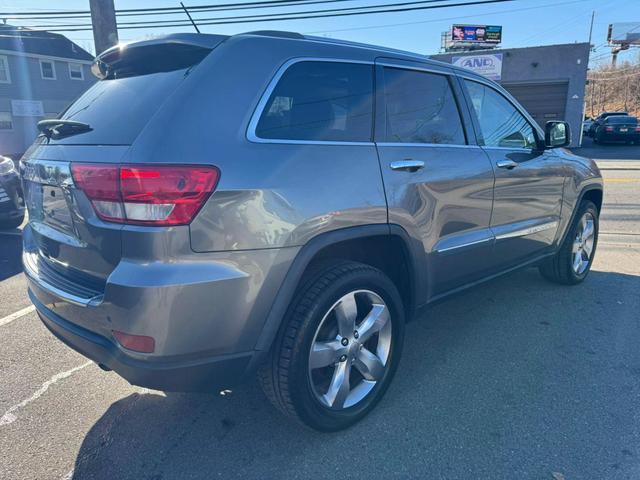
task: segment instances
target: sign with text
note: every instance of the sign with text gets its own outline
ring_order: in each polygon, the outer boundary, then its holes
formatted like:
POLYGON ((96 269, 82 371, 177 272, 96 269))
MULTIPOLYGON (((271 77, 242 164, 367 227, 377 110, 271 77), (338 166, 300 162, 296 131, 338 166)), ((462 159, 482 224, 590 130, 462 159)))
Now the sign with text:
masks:
POLYGON ((12 112, 13 116, 20 117, 40 117, 44 116, 44 112, 43 105, 42 101, 24 100, 11 100, 12 112))
POLYGON ((476 25, 452 25, 452 41, 455 43, 488 43, 497 44, 501 42, 502 38, 502 26, 476 25))
POLYGON ((452 57, 452 64, 472 71, 492 80, 501 80, 503 54, 485 54, 483 55, 476 55, 457 57, 452 57))

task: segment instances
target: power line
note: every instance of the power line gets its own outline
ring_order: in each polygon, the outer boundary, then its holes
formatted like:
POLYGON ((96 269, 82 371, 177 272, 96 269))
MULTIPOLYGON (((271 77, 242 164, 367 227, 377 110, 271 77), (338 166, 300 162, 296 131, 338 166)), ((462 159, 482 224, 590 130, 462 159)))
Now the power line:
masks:
MULTIPOLYGON (((360 9, 356 11, 345 11, 334 13, 323 13, 316 15, 309 15, 308 12, 292 12, 280 14, 281 16, 274 18, 264 15, 259 18, 245 19, 235 19, 236 17, 211 18, 197 19, 199 25, 218 25, 248 23, 259 23, 276 21, 301 20, 320 18, 340 17, 384 13, 404 12, 435 9, 511 2, 520 0, 476 0, 469 2, 463 2, 451 3, 440 5, 431 5, 411 6, 400 8, 395 8, 399 4, 386 4, 369 7, 355 7, 344 9, 333 9, 336 10, 351 10, 360 9), (383 8, 380 10, 362 10, 370 8, 383 8)), ((150 21, 142 25, 130 25, 119 27, 121 29, 160 28, 190 26, 190 22, 178 21, 175 23, 156 25, 157 22, 150 21)), ((82 31, 91 30, 91 25, 74 25, 68 28, 56 28, 57 26, 53 25, 50 31, 82 31)), ((408 4, 419 3, 423 4, 429 1, 444 1, 442 0, 428 0, 420 2, 405 2, 408 4)), ((32 28, 46 28, 47 26, 39 26, 33 26, 32 28)), ((329 10, 319 11, 320 12, 326 12, 329 10)))
MULTIPOLYGON (((281 8, 292 6, 304 6, 308 5, 352 2, 358 0, 281 0, 277 2, 251 2, 240 4, 229 4, 194 6, 187 6, 187 10, 191 13, 213 12, 222 11, 255 9, 270 8, 268 9, 281 8), (244 5, 242 6, 227 6, 229 5, 244 5)), ((75 13, 66 15, 54 16, 46 15, 46 12, 39 12, 30 14, 25 12, 23 16, 18 16, 0 13, 0 18, 23 21, 30 20, 36 20, 73 19, 80 19, 79 20, 91 18, 90 13, 75 13), (27 15, 37 15, 35 16, 25 16, 27 15)), ((134 12, 126 10, 116 10, 116 17, 126 17, 130 16, 134 17, 166 15, 179 15, 185 12, 181 8, 175 9, 172 7, 166 7, 170 10, 150 8, 140 12, 134 12)))
MULTIPOLYGON (((218 18, 195 18, 199 21, 220 20, 240 20, 277 18, 300 14, 309 15, 331 13, 373 10, 380 8, 384 8, 391 7, 391 8, 438 3, 442 3, 451 0, 418 0, 414 1, 408 1, 397 3, 382 4, 365 6, 358 6, 332 9, 310 10, 294 12, 287 12, 226 17, 218 18)), ((181 20, 152 20, 144 21, 122 22, 117 23, 119 28, 125 28, 130 25, 145 25, 152 24, 160 26, 164 24, 171 24, 181 20)), ((40 29, 52 26, 57 27, 66 27, 87 26, 79 24, 58 24, 54 25, 39 25, 40 29)))
MULTIPOLYGON (((221 4, 212 4, 187 7, 191 11, 219 7, 237 7, 261 5, 265 4, 274 5, 287 3, 303 4, 309 0, 261 0, 261 1, 221 4)), ((51 10, 49 11, 42 11, 34 13, 30 12, 0 12, 0 17, 13 16, 50 15, 57 16, 76 15, 90 15, 90 10, 76 11, 69 11, 51 10)), ((154 11, 171 11, 177 13, 183 12, 181 7, 157 7, 151 8, 126 9, 116 10, 116 13, 142 13, 154 11)), ((328 3, 332 0, 324 0, 328 3)), ((339 0, 342 1, 353 1, 351 0, 339 0)))
POLYGON ((338 29, 312 31, 303 33, 310 34, 333 33, 338 32, 353 31, 401 26, 422 24, 431 23, 437 23, 445 21, 479 17, 518 12, 565 5, 578 3, 582 3, 584 0, 572 0, 563 2, 550 4, 538 5, 532 7, 528 7, 498 11, 488 12, 479 14, 441 18, 429 20, 418 21, 366 26, 338 29))

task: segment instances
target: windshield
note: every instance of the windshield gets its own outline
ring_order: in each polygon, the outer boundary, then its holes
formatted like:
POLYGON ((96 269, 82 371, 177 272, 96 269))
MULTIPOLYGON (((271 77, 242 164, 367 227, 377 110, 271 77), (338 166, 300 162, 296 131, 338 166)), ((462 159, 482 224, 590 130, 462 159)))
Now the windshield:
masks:
POLYGON ((612 124, 637 124, 639 120, 635 117, 623 116, 616 116, 614 117, 610 117, 607 119, 607 123, 612 124))

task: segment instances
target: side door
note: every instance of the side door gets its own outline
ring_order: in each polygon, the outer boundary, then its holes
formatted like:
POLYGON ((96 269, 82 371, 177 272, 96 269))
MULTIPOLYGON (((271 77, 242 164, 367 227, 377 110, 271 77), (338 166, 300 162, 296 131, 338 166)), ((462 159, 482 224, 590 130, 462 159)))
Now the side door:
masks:
POLYGON ((494 262, 496 267, 503 268, 522 263, 538 256, 551 247, 555 240, 561 213, 565 168, 561 157, 550 150, 545 150, 543 136, 530 119, 511 98, 488 83, 469 79, 462 79, 476 124, 479 139, 495 170, 494 204, 491 220, 491 229, 495 236, 494 262))
POLYGON ((387 197, 389 222, 403 227, 424 248, 426 261, 425 270, 429 285, 425 298, 431 298, 476 280, 485 275, 490 265, 488 260, 494 238, 490 229, 494 176, 490 161, 476 142, 464 98, 451 69, 427 64, 380 58, 376 62, 376 115, 375 138, 387 197))

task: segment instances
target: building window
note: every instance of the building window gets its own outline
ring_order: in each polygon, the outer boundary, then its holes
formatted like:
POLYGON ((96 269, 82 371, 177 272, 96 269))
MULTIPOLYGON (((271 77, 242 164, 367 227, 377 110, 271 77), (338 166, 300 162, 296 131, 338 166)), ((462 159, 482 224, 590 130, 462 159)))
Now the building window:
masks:
POLYGON ((43 79, 54 80, 56 79, 55 70, 53 61, 40 60, 41 75, 43 79))
POLYGON ((0 130, 12 130, 13 128, 12 117, 10 112, 0 112, 0 130))
POLYGON ((11 79, 10 74, 8 60, 6 56, 0 56, 0 83, 11 83, 11 79))
POLYGON ((84 80, 83 69, 82 64, 70 63, 69 64, 69 75, 71 79, 80 80, 84 80))

